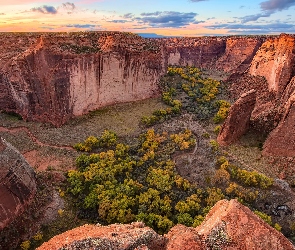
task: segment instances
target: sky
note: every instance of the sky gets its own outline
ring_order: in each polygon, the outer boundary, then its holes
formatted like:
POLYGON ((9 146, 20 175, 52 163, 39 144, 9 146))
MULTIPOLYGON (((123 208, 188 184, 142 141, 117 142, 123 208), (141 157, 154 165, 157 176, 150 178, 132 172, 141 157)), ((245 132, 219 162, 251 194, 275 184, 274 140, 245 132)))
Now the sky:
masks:
POLYGON ((149 33, 167 36, 202 36, 225 35, 247 35, 266 34, 295 33, 295 0, 200 0, 86 0, 16 0, 0 0, 0 32, 32 32, 43 31, 47 32, 72 31, 119 31, 139 33, 149 33))

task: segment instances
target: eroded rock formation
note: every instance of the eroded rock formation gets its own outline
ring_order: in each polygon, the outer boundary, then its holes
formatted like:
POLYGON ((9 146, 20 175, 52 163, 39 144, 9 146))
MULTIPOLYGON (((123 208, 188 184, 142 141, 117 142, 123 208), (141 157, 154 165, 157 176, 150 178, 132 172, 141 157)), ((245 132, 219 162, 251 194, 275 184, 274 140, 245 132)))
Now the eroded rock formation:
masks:
POLYGON ((200 38, 177 38, 159 39, 164 45, 166 52, 166 58, 168 65, 195 66, 201 68, 210 68, 219 69, 228 72, 244 72, 249 66, 256 52, 259 48, 265 38, 261 37, 252 38, 240 37, 236 37, 232 38, 228 37, 202 37, 200 38))
POLYGON ((222 127, 218 136, 217 140, 220 145, 228 145, 235 141, 239 138, 246 132, 249 127, 251 114, 255 106, 256 102, 256 91, 253 89, 241 95, 241 96, 231 107, 227 118, 222 127))
POLYGON ((36 192, 36 186, 35 175, 34 171, 24 158, 15 148, 0 137, 0 231, 5 227, 20 214, 24 211, 25 207, 31 202, 36 192))
POLYGON ((61 249, 87 249, 91 248, 98 249, 111 249, 115 250, 134 249, 148 249, 187 250, 192 249, 196 250, 211 249, 226 249, 245 250, 249 249, 254 250, 270 249, 287 250, 295 249, 295 248, 282 234, 270 226, 247 208, 235 200, 221 200, 213 207, 206 217, 204 222, 196 228, 189 228, 182 225, 177 225, 170 230, 169 233, 163 236, 157 235, 152 229, 145 227, 143 223, 138 222, 130 225, 124 225, 116 224, 108 226, 102 226, 86 225, 69 231, 54 237, 50 240, 37 249, 39 250, 48 249, 54 250, 61 249))

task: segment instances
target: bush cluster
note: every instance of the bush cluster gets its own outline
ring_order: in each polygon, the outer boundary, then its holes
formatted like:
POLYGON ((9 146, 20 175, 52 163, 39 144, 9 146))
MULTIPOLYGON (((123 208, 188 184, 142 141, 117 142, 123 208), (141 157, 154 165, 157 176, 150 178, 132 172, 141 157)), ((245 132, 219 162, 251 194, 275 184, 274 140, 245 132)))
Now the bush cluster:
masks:
MULTIPOLYGON (((225 198, 220 189, 213 188, 207 189, 198 189, 187 180, 176 173, 175 164, 171 159, 171 154, 177 150, 188 150, 196 144, 191 131, 186 130, 177 134, 157 133, 151 129, 139 136, 137 145, 130 145, 118 142, 107 144, 104 150, 98 153, 89 153, 80 155, 76 160, 78 170, 69 170, 68 175, 68 192, 76 198, 79 206, 85 213, 97 214, 92 220, 103 224, 118 223, 127 223, 138 220, 144 221, 148 225, 160 233, 164 233, 177 223, 182 223, 188 226, 195 226, 199 225, 210 208, 220 199, 225 198)), ((103 140, 100 136, 97 141, 103 140)))
POLYGON ((180 91, 185 92, 187 96, 183 106, 183 109, 196 114, 198 119, 207 119, 213 116, 217 112, 219 107, 216 103, 221 83, 218 81, 208 78, 203 78, 202 73, 198 68, 187 66, 189 67, 168 67, 168 76, 176 76, 180 77, 181 81, 177 84, 176 88, 181 96, 180 91))
POLYGON ((171 88, 167 91, 162 93, 162 98, 163 102, 171 107, 164 109, 155 110, 152 114, 151 116, 143 116, 141 120, 142 123, 146 126, 151 126, 156 124, 160 122, 163 122, 173 116, 178 115, 181 111, 182 104, 180 100, 174 99, 172 98, 175 94, 175 89, 171 88))
POLYGON ((98 138, 94 136, 89 136, 84 142, 80 143, 78 143, 73 146, 76 150, 81 151, 89 152, 96 148, 100 148, 109 147, 115 145, 117 141, 117 136, 114 132, 107 130, 105 130, 100 138, 98 138))
POLYGON ((214 123, 219 123, 223 122, 226 118, 228 114, 230 106, 230 103, 224 100, 220 100, 216 102, 216 103, 219 108, 218 112, 216 114, 213 119, 214 123))

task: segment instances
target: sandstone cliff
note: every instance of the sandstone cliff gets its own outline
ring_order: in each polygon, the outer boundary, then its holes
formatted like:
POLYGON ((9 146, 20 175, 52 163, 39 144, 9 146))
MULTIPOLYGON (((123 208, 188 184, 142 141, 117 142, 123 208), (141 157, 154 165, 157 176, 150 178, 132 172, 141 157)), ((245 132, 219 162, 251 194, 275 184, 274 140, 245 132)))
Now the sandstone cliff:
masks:
POLYGON ((228 72, 244 72, 249 66, 256 52, 259 48, 265 38, 261 37, 250 38, 244 37, 203 37, 199 38, 177 38, 159 39, 164 45, 166 52, 166 58, 168 65, 195 66, 201 68, 210 68, 222 70, 228 72))
POLYGON ((206 217, 204 222, 198 228, 189 228, 182 225, 177 225, 171 229, 169 233, 163 236, 157 235, 152 229, 145 227, 143 223, 138 222, 130 225, 124 225, 116 224, 108 226, 102 226, 86 225, 69 231, 54 237, 37 249, 39 250, 72 249, 116 249, 148 249, 187 250, 192 249, 196 250, 200 249, 240 249, 263 250, 265 249, 290 250, 295 248, 282 234, 274 229, 253 213, 246 207, 234 200, 229 201, 225 200, 221 200, 213 207, 206 217))
POLYGON ((4 140, 5 139, 0 138, 0 231, 10 223, 14 219, 20 214, 24 211, 25 207, 31 202, 36 192, 36 186, 35 175, 34 171, 26 161, 22 155, 11 145, 4 140))
POLYGON ((267 79, 269 91, 273 91, 279 96, 285 88, 288 83, 295 72, 295 38, 292 36, 283 34, 278 37, 270 38, 263 43, 254 57, 249 70, 249 74, 263 76, 267 79))
POLYGON ((6 44, 5 39, 18 46, 19 42, 21 47, 13 49, 14 53, 7 55, 0 65, 0 85, 3 90, 0 96, 0 106, 3 110, 18 112, 25 120, 34 120, 51 123, 58 126, 66 122, 70 117, 84 114, 91 110, 108 105, 121 102, 126 102, 144 99, 155 95, 158 91, 157 81, 164 71, 162 60, 161 51, 158 45, 151 41, 145 40, 136 35, 117 32, 91 32, 89 33, 75 33, 37 34, 32 37, 27 34, 6 34, 1 37, 2 43, 6 44), (21 42, 24 38, 28 41, 24 46, 21 42))
POLYGON ((278 126, 271 132, 266 141, 264 145, 264 154, 269 155, 279 155, 295 157, 295 135, 294 137, 295 131, 295 77, 293 77, 286 89, 282 98, 281 99, 281 103, 279 111, 282 113, 282 117, 279 122, 278 126))

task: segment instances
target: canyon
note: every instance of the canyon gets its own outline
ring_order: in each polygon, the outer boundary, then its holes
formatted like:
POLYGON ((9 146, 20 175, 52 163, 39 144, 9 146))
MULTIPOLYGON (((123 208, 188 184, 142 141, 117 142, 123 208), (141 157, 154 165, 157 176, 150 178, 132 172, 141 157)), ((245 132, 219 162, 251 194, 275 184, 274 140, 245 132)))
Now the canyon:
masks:
MULTIPOLYGON (((295 139, 292 132, 288 139, 284 137, 286 130, 293 129, 294 104, 294 94, 295 56, 295 40, 294 35, 281 34, 280 36, 251 36, 144 39, 137 35, 129 33, 111 32, 83 32, 79 33, 3 33, 0 38, 2 43, 0 71, 0 109, 21 115, 25 120, 47 122, 59 127, 73 117, 82 115, 90 111, 112 104, 140 100, 156 96, 160 93, 158 85, 159 79, 166 73, 167 65, 193 66, 205 69, 222 70, 230 75, 227 81, 231 84, 230 91, 233 102, 253 88, 256 92, 255 104, 248 121, 240 121, 263 133, 270 134, 265 143, 264 153, 270 155, 294 156, 295 148, 295 139)), ((232 138, 227 141, 222 141, 223 145, 232 143, 232 138)), ((221 133, 228 133, 224 128, 221 133)), ((223 134, 219 138, 228 136, 223 134)))
MULTIPOLYGON (((161 90, 158 84, 162 76, 166 74, 168 65, 193 66, 206 70, 224 72, 229 76, 226 80, 232 104, 227 118, 221 127, 217 140, 221 146, 227 146, 237 141, 250 129, 266 136, 262 152, 264 156, 295 157, 295 36, 284 34, 277 36, 250 36, 145 39, 135 34, 116 32, 80 32, 78 33, 1 33, 0 70, 0 110, 18 114, 26 121, 34 121, 51 124, 56 127, 64 126, 70 119, 113 104, 137 101, 159 96, 161 90)), ((55 238, 39 249, 74 249, 79 244, 94 247, 96 243, 119 246, 123 240, 127 250, 131 247, 138 249, 204 249, 220 244, 226 249, 264 249, 294 249, 291 243, 282 235, 257 217, 251 211, 234 200, 228 201, 223 200, 217 203, 211 210, 202 224, 195 229, 179 225, 175 227, 165 236, 158 235, 151 229, 140 223, 130 225, 92 226, 75 229, 55 238), (126 231, 125 239, 118 239, 114 235, 126 231), (225 237, 215 242, 212 237, 221 233, 225 237), (251 232, 254 224, 257 232, 251 232), (86 240, 90 235, 94 240, 86 240), (67 237, 72 241, 64 242, 67 237)), ((19 152, 10 144, 0 138, 0 193, 1 197, 0 224, 0 231, 26 209, 36 193, 35 173, 19 152)), ((42 143, 26 128, 21 128, 40 146, 61 147, 42 143)), ((0 132, 7 132, 4 128, 0 132)))

